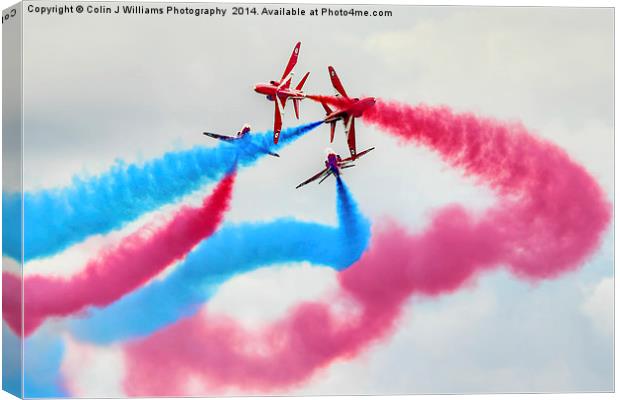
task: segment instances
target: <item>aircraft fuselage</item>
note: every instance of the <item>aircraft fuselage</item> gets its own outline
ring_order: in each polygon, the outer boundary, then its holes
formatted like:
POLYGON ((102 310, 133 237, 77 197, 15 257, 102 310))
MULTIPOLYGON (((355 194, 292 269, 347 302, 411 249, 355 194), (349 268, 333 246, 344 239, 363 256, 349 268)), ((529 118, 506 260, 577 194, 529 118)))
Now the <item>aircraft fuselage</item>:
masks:
POLYGON ((353 118, 361 117, 366 110, 372 107, 376 103, 376 99, 373 97, 368 97, 360 99, 351 99, 352 103, 344 108, 333 112, 325 117, 324 122, 328 123, 342 119, 346 117, 355 117, 353 118))
POLYGON ((340 158, 337 154, 331 153, 327 155, 327 159, 325 162, 326 167, 329 168, 337 177, 340 173, 340 168, 339 166, 340 158))
POLYGON ((299 90, 288 88, 282 88, 278 90, 278 85, 261 83, 256 85, 255 85, 254 89, 257 93, 265 95, 270 101, 274 101, 276 94, 276 92, 281 99, 291 98, 292 99, 301 99, 305 98, 305 94, 299 90))

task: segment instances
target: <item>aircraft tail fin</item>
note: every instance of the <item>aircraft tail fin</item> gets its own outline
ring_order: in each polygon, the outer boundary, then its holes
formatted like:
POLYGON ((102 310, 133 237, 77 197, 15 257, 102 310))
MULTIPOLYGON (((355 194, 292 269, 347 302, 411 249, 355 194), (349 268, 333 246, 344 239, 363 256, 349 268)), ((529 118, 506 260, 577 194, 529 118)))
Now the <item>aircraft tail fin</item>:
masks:
POLYGON ((307 72, 303 77, 296 87, 296 90, 302 90, 303 87, 310 73, 311 72, 307 72))
POLYGON ((280 83, 278 86, 277 90, 283 89, 287 89, 290 87, 294 73, 292 72, 290 72, 280 83))
POLYGON ((334 174, 331 171, 321 179, 318 183, 319 184, 320 184, 324 181, 331 175, 334 174))
POLYGON ((340 95, 347 99, 349 98, 337 74, 335 70, 332 66, 329 66, 328 69, 330 77, 331 82, 333 86, 337 93, 337 96, 340 95))
POLYGON ((335 134, 336 125, 336 121, 334 121, 330 123, 330 143, 334 143, 333 142, 335 134))
POLYGON ((326 112, 326 114, 331 114, 332 112, 332 110, 325 102, 321 101, 321 103, 323 107, 326 112))
POLYGON ((281 80, 281 81, 291 73, 296 64, 298 59, 301 42, 298 42, 295 46, 283 73, 281 80))

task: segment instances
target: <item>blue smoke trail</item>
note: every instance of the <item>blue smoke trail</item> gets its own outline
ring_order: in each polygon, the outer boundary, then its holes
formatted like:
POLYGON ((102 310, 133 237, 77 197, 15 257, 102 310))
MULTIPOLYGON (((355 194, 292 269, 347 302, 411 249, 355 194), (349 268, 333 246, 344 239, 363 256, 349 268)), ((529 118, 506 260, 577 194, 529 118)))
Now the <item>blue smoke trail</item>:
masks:
MULTIPOLYGON (((119 162, 107 173, 85 180, 76 177, 70 187, 24 193, 24 261, 51 255, 94 234, 101 234, 119 228, 143 214, 190 193, 206 183, 219 179, 232 168, 236 161, 241 165, 250 165, 266 153, 250 151, 252 146, 274 152, 318 126, 322 122, 314 122, 282 131, 278 145, 273 145, 273 132, 249 134, 239 148, 223 143, 213 149, 197 146, 189 150, 170 152, 141 166, 119 162)), ((21 216, 21 195, 13 193, 3 193, 3 224, 19 223, 13 219, 21 216)), ((20 256, 20 238, 13 234, 3 239, 3 254, 18 260, 20 256)))
POLYGON ((22 233, 21 226, 22 210, 21 205, 22 198, 21 193, 3 193, 2 200, 3 211, 2 220, 2 242, 3 254, 7 253, 7 250, 11 250, 9 256, 20 262, 21 243, 22 233))
POLYGON ((64 387, 60 373, 60 369, 63 356, 65 352, 65 346, 63 340, 48 330, 42 330, 26 340, 24 344, 24 398, 58 398, 67 397, 70 395, 64 387))
POLYGON ((2 389, 10 393, 21 399, 22 385, 22 342, 20 338, 11 331, 5 323, 2 323, 2 389))
POLYGON ((48 329, 44 329, 25 340, 23 348, 23 365, 22 361, 22 340, 9 329, 7 325, 3 322, 2 329, 3 352, 2 357, 3 366, 2 371, 2 388, 17 397, 30 398, 43 398, 47 397, 56 398, 66 397, 69 395, 63 386, 60 370, 62 359, 65 352, 65 347, 62 339, 48 329), (24 392, 22 397, 22 365, 23 367, 23 384, 24 392))
POLYGON ((209 299, 223 282, 239 274, 272 264, 307 261, 313 264, 324 265, 340 270, 349 266, 359 259, 366 248, 370 238, 370 223, 359 211, 356 203, 343 183, 338 180, 338 209, 339 227, 332 227, 316 223, 298 221, 288 218, 262 224, 246 223, 226 226, 202 243, 163 281, 156 281, 104 309, 91 309, 88 318, 70 321, 71 330, 78 338, 99 343, 106 343, 146 335, 197 311, 203 302, 209 299))

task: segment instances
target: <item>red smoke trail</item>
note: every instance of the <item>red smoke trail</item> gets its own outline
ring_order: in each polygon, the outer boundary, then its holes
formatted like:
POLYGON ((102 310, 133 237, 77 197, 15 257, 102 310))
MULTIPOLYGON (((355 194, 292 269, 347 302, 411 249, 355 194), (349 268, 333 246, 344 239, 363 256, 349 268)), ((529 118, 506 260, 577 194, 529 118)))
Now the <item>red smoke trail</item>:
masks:
POLYGON ((602 190, 585 169, 571 160, 563 150, 550 143, 533 136, 520 123, 506 124, 491 119, 478 117, 472 114, 455 114, 447 107, 412 106, 391 102, 378 101, 376 105, 364 114, 363 119, 406 141, 427 146, 439 153, 443 160, 484 184, 491 185, 500 195, 500 204, 484 217, 495 225, 500 239, 509 244, 510 266, 517 274, 537 278, 551 278, 562 272, 576 268, 598 245, 601 235, 611 217, 611 208, 602 190))
POLYGON ((360 261, 339 275, 340 291, 336 296, 344 298, 354 311, 345 317, 334 311, 328 302, 305 302, 292 309, 286 317, 258 331, 250 331, 229 318, 203 313, 184 320, 160 331, 148 338, 126 345, 126 366, 125 391, 130 396, 175 396, 192 394, 184 392, 189 377, 197 378, 213 391, 204 393, 212 395, 232 386, 248 392, 273 392, 304 383, 316 371, 335 361, 353 358, 371 343, 389 334, 394 328, 401 310, 408 297, 420 288, 432 292, 455 289, 478 270, 489 266, 495 254, 475 250, 493 242, 493 232, 472 226, 466 215, 458 210, 449 210, 436 219, 432 227, 422 236, 409 236, 397 227, 375 234, 373 245, 360 261), (458 245, 464 242, 466 246, 454 252, 446 251, 446 246, 458 245))
POLYGON ((372 343, 393 332, 405 301, 413 294, 432 296, 456 290, 483 270, 506 265, 521 278, 532 280, 551 278, 578 267, 597 246, 610 218, 610 207, 602 191, 590 175, 557 147, 529 135, 520 124, 509 125, 468 114, 454 114, 448 108, 415 107, 379 102, 364 119, 405 140, 429 146, 440 154, 446 162, 496 189, 499 196, 498 204, 482 216, 474 216, 456 205, 436 212, 430 225, 421 234, 411 235, 398 227, 388 227, 375 234, 371 248, 356 264, 339 274, 340 289, 336 298, 348 299, 355 314, 344 317, 332 311, 330 301, 302 303, 290 311, 284 318, 257 331, 250 331, 230 319, 206 313, 183 320, 149 337, 126 345, 127 375, 124 387, 129 395, 171 396, 183 394, 189 377, 198 378, 214 391, 234 387, 247 391, 277 391, 303 383, 315 372, 335 361, 353 357, 372 343))
MULTIPOLYGON (((180 259, 202 240, 213 233, 222 221, 225 212, 228 208, 236 173, 231 173, 220 181, 211 195, 206 197, 199 208, 183 207, 177 211, 165 225, 154 229, 148 225, 125 238, 116 246, 103 251, 87 265, 83 272, 69 279, 35 276, 27 278, 24 283, 25 312, 24 335, 28 336, 47 318, 53 316, 64 316, 78 312, 89 306, 104 307, 144 284, 174 262, 180 259)), ((18 308, 11 305, 12 300, 19 299, 20 279, 8 273, 3 273, 3 317, 9 326, 18 334, 20 327, 20 315, 10 311, 18 308)))

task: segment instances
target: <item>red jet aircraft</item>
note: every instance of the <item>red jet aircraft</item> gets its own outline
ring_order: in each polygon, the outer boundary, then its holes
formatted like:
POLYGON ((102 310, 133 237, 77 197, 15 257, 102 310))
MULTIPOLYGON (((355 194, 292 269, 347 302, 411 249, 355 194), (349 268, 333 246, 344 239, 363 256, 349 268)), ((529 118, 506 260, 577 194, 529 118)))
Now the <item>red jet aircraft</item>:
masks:
POLYGON ((293 69, 297 63, 301 42, 298 42, 295 47, 282 76, 279 81, 272 81, 268 84, 259 84, 255 85, 254 90, 260 94, 266 95, 267 99, 275 102, 274 135, 274 143, 277 144, 282 126, 282 116, 286 104, 286 100, 290 98, 293 102, 297 119, 299 119, 299 103, 305 96, 302 89, 309 75, 308 71, 294 89, 290 89, 293 73, 293 69))
POLYGON ((334 68, 330 65, 328 69, 331 81, 333 86, 337 92, 336 97, 342 97, 342 106, 338 106, 339 110, 333 111, 325 102, 321 102, 327 114, 324 120, 325 123, 330 123, 330 142, 333 142, 337 120, 343 120, 345 128, 345 133, 352 160, 355 160, 359 155, 356 154, 356 143, 355 118, 362 116, 362 114, 376 103, 375 97, 357 98, 349 98, 334 68))
POLYGON ((299 188, 320 178, 319 184, 321 183, 331 175, 340 176, 341 170, 355 166, 356 165, 351 163, 356 159, 368 153, 374 149, 373 147, 358 154, 356 158, 351 157, 343 159, 337 154, 330 149, 327 150, 327 159, 325 162, 325 168, 315 175, 298 185, 296 188, 299 188))

